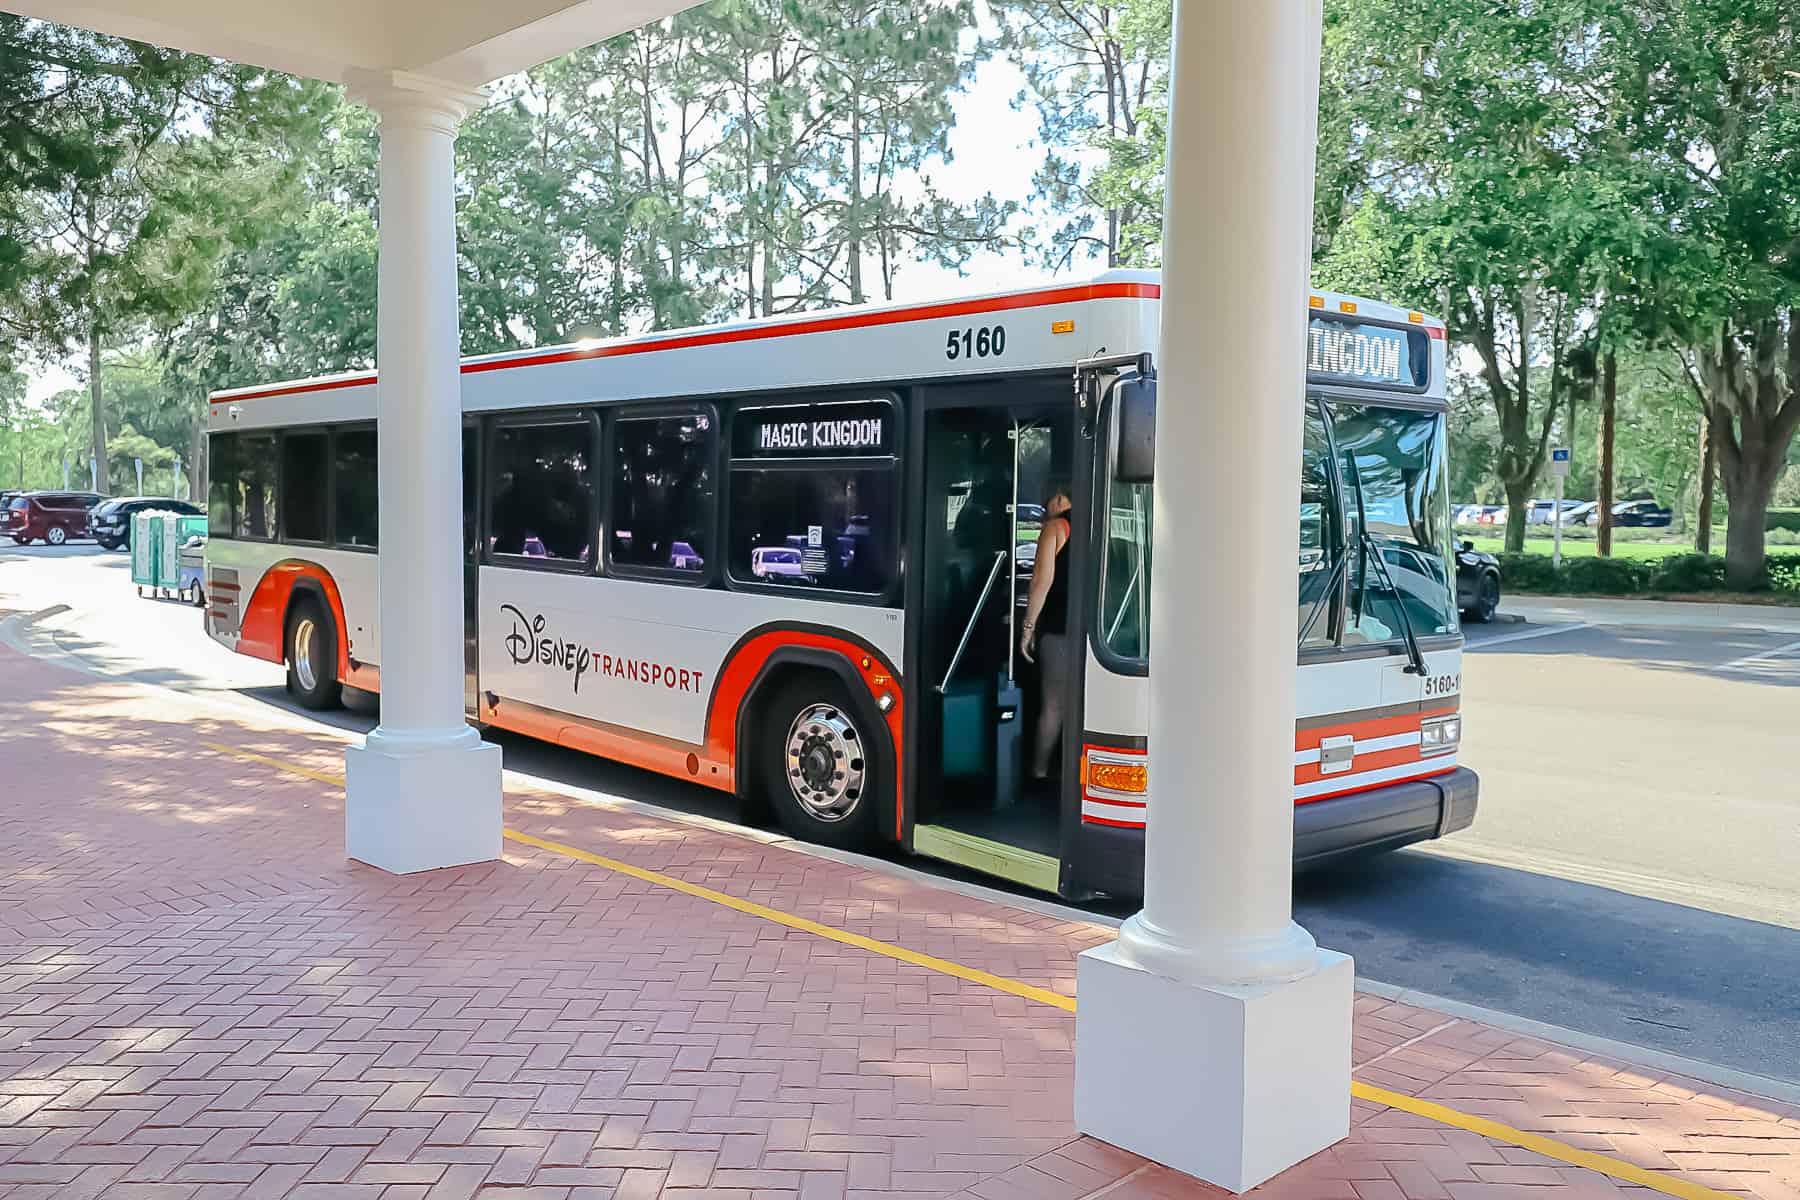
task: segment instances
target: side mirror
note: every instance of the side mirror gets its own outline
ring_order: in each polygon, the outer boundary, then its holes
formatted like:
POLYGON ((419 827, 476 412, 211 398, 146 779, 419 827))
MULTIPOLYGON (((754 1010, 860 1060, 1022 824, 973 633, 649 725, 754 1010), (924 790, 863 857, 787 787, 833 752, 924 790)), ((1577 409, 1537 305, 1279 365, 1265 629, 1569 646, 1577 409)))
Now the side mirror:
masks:
POLYGON ((1115 384, 1113 402, 1117 409, 1114 478, 1121 483, 1148 483, 1154 479, 1155 445, 1156 380, 1140 375, 1127 375, 1115 384))
POLYGON ((1468 540, 1462 540, 1459 545, 1459 549, 1464 552, 1471 552, 1475 549, 1473 541, 1468 540))

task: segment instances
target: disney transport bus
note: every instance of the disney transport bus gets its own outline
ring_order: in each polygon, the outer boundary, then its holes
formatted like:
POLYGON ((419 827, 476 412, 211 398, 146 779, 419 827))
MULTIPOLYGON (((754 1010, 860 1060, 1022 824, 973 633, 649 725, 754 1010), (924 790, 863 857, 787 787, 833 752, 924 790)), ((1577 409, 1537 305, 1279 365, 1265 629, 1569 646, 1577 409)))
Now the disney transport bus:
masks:
MULTIPOLYGON (((865 307, 472 358, 461 363, 467 633, 464 698, 468 719, 693 781, 736 797, 743 820, 772 819, 800 839, 846 848, 898 847, 1069 896, 1140 894, 1147 792, 1148 662, 1154 404, 1160 285, 1154 273, 1112 271, 1089 281, 930 304, 865 307), (1066 627, 1076 650, 1062 687, 1063 731, 1050 786, 1027 786, 1021 764, 1045 685, 1016 648, 1051 481, 1073 498, 1066 627)), ((1298 864, 1442 836, 1473 821, 1478 780, 1459 764, 1461 650, 1445 472, 1444 328, 1421 314, 1339 295, 1311 295, 1299 520, 1293 797, 1298 864)), ((288 689, 311 708, 338 704, 344 688, 379 691, 376 376, 368 372, 220 392, 211 397, 206 629, 222 645, 288 667, 288 689)))

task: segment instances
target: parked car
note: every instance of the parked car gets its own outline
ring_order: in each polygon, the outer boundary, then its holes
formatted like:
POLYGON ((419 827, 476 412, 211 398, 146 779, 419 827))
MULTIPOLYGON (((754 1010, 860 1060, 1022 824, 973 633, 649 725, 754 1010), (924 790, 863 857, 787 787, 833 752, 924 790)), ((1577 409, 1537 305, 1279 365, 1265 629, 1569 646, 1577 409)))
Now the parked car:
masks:
POLYGON ((1653 500, 1634 500, 1616 504, 1612 511, 1612 524, 1618 527, 1641 527, 1664 528, 1672 525, 1672 512, 1669 508, 1657 505, 1653 500))
POLYGON ((1453 523, 1458 525, 1473 524, 1477 522, 1483 507, 1478 504, 1465 504, 1454 506, 1452 512, 1453 523))
POLYGON ((52 545, 62 545, 71 537, 87 536, 88 511, 106 498, 97 493, 40 491, 23 493, 14 497, 0 516, 0 534, 10 535, 16 544, 25 545, 40 539, 52 545))
MULTIPOLYGON (((1526 521, 1528 525, 1544 525, 1553 524, 1557 501, 1551 500, 1534 500, 1529 503, 1526 510, 1526 521)), ((1563 524, 1570 524, 1570 512, 1585 502, 1575 500, 1563 500, 1563 524)))
POLYGON ((1485 623, 1492 620, 1501 599, 1501 573, 1498 558, 1493 554, 1476 550, 1472 541, 1462 541, 1457 550, 1457 601, 1464 620, 1473 623, 1485 623))
POLYGON ((1508 509, 1504 506, 1487 505, 1481 507, 1480 511, 1474 519, 1474 523, 1479 525, 1500 526, 1508 523, 1508 509))
POLYGON ((1590 523, 1594 514, 1598 509, 1597 501, 1584 501, 1564 509, 1564 524, 1586 525, 1590 523))
POLYGON ((149 510, 170 511, 186 515, 200 515, 202 510, 192 503, 168 498, 146 497, 129 497, 106 500, 90 510, 87 531, 104 549, 115 550, 128 545, 131 532, 131 516, 137 512, 149 510))
POLYGON ((759 547, 752 549, 750 567, 753 578, 770 582, 792 581, 797 582, 812 582, 806 570, 802 551, 791 547, 759 547))

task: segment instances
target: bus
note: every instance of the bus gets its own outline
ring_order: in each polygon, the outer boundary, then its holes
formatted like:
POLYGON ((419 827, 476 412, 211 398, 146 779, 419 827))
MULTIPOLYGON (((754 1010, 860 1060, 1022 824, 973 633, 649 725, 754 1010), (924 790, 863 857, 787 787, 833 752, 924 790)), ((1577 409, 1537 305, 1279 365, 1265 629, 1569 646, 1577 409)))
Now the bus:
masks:
MULTIPOLYGON (((1141 895, 1148 785, 1148 655, 1159 275, 1112 270, 1091 279, 935 303, 867 306, 468 358, 461 363, 463 512, 444 514, 443 537, 462 536, 466 565, 465 714, 478 727, 536 737, 728 793, 740 817, 828 847, 925 855, 1066 897, 1141 895), (1071 497, 1063 670, 1046 674, 1018 650, 1047 493, 1059 487, 1071 497), (1047 703, 1063 713, 1047 779, 1026 777, 1033 725, 1047 703)), ((1442 836, 1472 823, 1478 779, 1458 763, 1462 649, 1447 491, 1444 326, 1426 315, 1344 295, 1310 295, 1299 506, 1293 795, 1298 866, 1442 836)), ((379 692, 376 377, 364 372, 216 392, 210 398, 206 630, 229 649, 286 666, 289 691, 310 708, 339 704, 345 688, 379 692)))

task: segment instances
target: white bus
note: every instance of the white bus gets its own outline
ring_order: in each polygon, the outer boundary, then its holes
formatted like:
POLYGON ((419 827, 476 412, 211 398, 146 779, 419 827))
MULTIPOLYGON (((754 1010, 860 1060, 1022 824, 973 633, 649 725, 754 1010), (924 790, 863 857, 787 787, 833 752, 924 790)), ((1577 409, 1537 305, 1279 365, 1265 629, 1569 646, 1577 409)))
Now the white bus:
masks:
MULTIPOLYGON (((1152 442, 1160 286, 1155 273, 1112 271, 1089 281, 929 304, 865 307, 474 358, 462 362, 464 512, 444 515, 441 537, 462 536, 467 566, 466 713, 475 725, 534 736, 732 793, 745 820, 773 819, 796 837, 841 847, 900 847, 1072 897, 1140 892, 1145 811, 1152 442), (1050 482, 1060 480, 1074 503, 1064 576, 1066 668, 1052 685, 1016 651, 1050 482), (1048 782, 1024 778, 1031 731, 1046 701, 1064 714, 1048 782)), ((1340 295, 1311 296, 1305 448, 1301 464, 1294 790, 1298 863, 1445 835, 1473 820, 1478 781, 1458 763, 1461 646, 1445 474, 1444 328, 1424 315, 1340 295)), ((376 376, 368 372, 218 392, 212 398, 206 628, 223 645, 288 667, 288 688, 309 707, 335 705, 346 687, 378 692, 376 376)))

